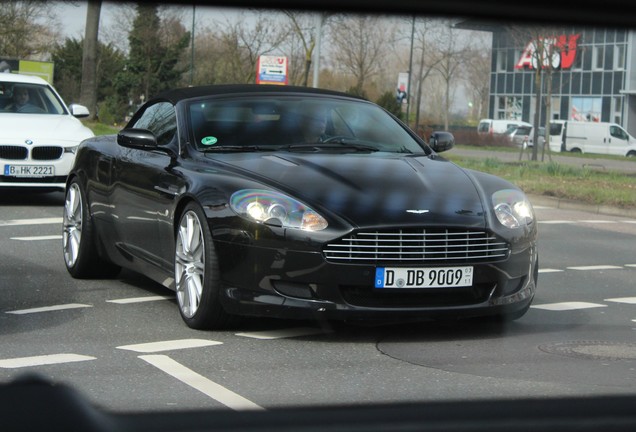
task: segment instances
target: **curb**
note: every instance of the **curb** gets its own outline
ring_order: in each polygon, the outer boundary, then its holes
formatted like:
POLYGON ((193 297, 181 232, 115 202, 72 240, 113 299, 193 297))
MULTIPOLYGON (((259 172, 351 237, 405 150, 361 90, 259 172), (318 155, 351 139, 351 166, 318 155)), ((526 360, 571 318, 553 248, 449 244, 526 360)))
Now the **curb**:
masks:
POLYGON ((529 194, 528 197, 533 205, 540 205, 547 206, 559 209, 574 210, 582 211, 613 216, 626 217, 636 219, 636 209, 626 209, 603 205, 597 205, 579 202, 570 200, 539 195, 535 195, 529 194))

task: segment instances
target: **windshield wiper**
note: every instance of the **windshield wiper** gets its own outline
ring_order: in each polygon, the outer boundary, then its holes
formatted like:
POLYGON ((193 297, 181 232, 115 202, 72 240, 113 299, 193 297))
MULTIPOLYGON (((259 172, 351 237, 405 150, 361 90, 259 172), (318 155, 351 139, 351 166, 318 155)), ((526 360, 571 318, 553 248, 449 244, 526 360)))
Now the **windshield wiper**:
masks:
POLYGON ((325 149, 332 150, 349 150, 373 152, 379 151, 376 147, 368 145, 351 143, 347 142, 344 139, 339 141, 327 143, 295 144, 282 147, 279 150, 296 151, 314 151, 318 152, 325 149))

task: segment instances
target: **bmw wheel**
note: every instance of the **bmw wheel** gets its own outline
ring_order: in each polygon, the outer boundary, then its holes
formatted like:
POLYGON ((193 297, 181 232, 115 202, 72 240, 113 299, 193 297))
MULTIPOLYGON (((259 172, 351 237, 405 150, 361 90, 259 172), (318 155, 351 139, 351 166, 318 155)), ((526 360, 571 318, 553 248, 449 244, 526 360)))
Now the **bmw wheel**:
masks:
POLYGON ((177 300, 182 318, 189 327, 199 329, 219 328, 228 324, 230 320, 230 315, 226 313, 219 301, 220 280, 218 262, 211 235, 205 216, 199 205, 191 203, 186 206, 176 229, 175 254, 175 284, 177 300))

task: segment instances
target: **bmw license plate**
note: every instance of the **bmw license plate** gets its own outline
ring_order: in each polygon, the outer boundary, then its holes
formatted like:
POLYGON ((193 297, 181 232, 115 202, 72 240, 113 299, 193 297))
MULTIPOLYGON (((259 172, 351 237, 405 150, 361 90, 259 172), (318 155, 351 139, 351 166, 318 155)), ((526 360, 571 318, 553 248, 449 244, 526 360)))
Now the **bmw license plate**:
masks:
POLYGON ((52 165, 4 165, 4 176, 21 177, 46 177, 55 175, 55 167, 52 165))
POLYGON ((382 267, 376 268, 375 283, 375 288, 429 288, 460 287, 471 286, 473 281, 473 266, 465 267, 449 267, 427 268, 386 268, 382 267))

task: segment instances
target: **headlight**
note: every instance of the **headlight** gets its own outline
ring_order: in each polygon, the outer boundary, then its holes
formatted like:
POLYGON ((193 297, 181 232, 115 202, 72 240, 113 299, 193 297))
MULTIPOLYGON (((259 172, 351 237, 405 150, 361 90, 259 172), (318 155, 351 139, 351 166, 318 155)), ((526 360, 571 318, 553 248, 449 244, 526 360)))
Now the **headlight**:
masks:
POLYGON ((492 195, 492 202, 495 214, 501 224, 509 228, 517 228, 522 226, 531 224, 534 220, 534 213, 531 204, 522 192, 512 189, 508 189, 498 191, 492 195))
POLYGON ((65 147, 64 149, 64 153, 67 153, 76 154, 76 153, 78 149, 79 145, 76 146, 69 147, 65 147))
POLYGON ((328 225, 327 221, 320 215, 310 208, 290 197, 273 191, 252 189, 236 191, 230 198, 230 205, 233 210, 240 215, 258 222, 290 228, 294 228, 311 231, 317 231, 325 229, 328 225))

